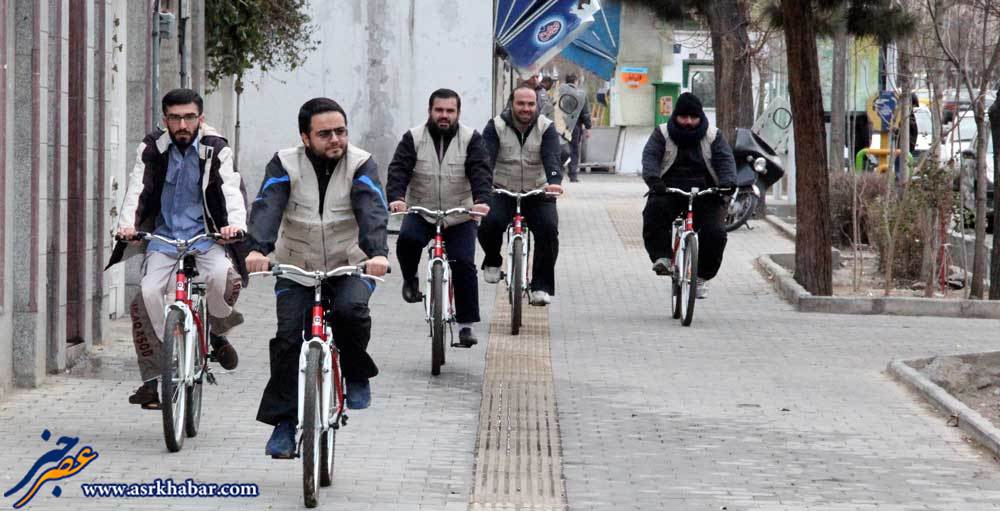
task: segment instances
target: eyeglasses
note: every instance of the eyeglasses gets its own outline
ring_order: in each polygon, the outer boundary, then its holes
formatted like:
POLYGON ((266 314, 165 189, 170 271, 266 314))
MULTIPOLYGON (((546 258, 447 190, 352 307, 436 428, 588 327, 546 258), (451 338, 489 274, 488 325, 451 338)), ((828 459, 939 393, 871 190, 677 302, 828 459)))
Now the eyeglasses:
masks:
POLYGON ((167 114, 166 118, 168 122, 174 124, 179 124, 182 120, 187 124, 192 124, 198 120, 200 116, 199 114, 190 113, 190 114, 181 115, 173 114, 167 114))
POLYGON ((347 137, 348 131, 346 127, 329 130, 321 130, 316 133, 316 137, 322 140, 330 140, 335 136, 339 138, 347 137))

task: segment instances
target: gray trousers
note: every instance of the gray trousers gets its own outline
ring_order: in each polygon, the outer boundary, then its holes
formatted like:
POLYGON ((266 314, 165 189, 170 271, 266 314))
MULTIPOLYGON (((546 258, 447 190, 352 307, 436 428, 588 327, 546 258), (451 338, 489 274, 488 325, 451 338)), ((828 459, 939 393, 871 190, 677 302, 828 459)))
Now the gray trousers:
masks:
MULTIPOLYGON (((163 253, 153 252, 147 256, 143 265, 144 275, 141 281, 141 294, 137 295, 130 306, 134 342, 141 376, 144 381, 158 377, 161 373, 161 354, 166 305, 174 300, 174 288, 177 259, 163 253)), ((196 265, 200 275, 194 280, 206 282, 206 293, 205 298, 213 325, 230 315, 242 286, 240 277, 233 267, 224 248, 214 244, 207 252, 196 256, 196 265)))

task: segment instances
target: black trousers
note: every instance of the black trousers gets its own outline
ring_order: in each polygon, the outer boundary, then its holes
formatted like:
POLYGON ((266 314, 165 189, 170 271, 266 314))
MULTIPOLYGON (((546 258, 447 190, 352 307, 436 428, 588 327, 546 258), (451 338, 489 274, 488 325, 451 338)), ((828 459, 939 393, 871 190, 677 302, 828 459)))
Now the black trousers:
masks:
POLYGON ((578 121, 572 133, 571 141, 569 143, 569 156, 570 160, 568 164, 567 172, 570 177, 575 177, 578 175, 581 151, 582 133, 582 124, 578 121))
MULTIPOLYGON (((477 225, 476 221, 468 221, 443 229, 442 233, 450 267, 455 296, 456 320, 460 323, 474 323, 480 321, 477 272, 475 265, 475 248, 477 225)), ((436 227, 416 214, 404 216, 397 241, 396 252, 403 279, 412 279, 416 278, 422 251, 434 237, 436 227)))
MULTIPOLYGON (((311 337, 311 313, 314 297, 314 288, 300 285, 287 279, 278 278, 275 286, 276 310, 278 325, 276 336, 270 341, 270 377, 263 394, 257 416, 258 421, 273 425, 287 419, 295 421, 297 417, 297 389, 299 357, 302 341, 311 337)), ((370 338, 371 320, 368 302, 375 286, 373 282, 352 276, 343 276, 326 280, 323 289, 323 298, 330 316, 333 337, 340 351, 340 361, 344 377, 350 381, 363 381, 378 374, 378 368, 366 351, 370 338)))
MULTIPOLYGON (((725 204, 718 196, 705 196, 696 200, 694 206, 694 228, 698 233, 699 243, 698 276, 703 279, 708 280, 716 276, 723 260, 724 251, 727 241, 727 233, 724 228, 725 204)), ((687 212, 688 198, 675 194, 655 194, 651 193, 648 197, 643 213, 643 236, 645 247, 651 261, 664 257, 674 257, 670 239, 672 220, 687 212)))
MULTIPOLYGON (((555 295, 554 268, 559 249, 558 234, 558 216, 555 198, 535 196, 522 200, 522 213, 533 238, 532 245, 533 256, 532 267, 531 290, 540 290, 555 295)), ((507 227, 512 221, 516 206, 516 200, 510 197, 494 194, 491 199, 490 212, 483 220, 479 228, 478 239, 484 251, 483 267, 501 267, 503 262, 501 252, 504 234, 507 227)))

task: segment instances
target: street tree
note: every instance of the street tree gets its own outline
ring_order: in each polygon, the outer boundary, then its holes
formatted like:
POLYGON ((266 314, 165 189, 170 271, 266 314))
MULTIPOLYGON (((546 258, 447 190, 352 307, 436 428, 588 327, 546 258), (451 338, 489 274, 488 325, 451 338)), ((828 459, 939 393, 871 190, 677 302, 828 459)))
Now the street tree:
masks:
POLYGON ((660 19, 666 21, 678 21, 688 19, 693 16, 707 24, 711 37, 714 68, 714 79, 716 95, 716 123, 728 140, 734 141, 736 127, 750 127, 754 120, 752 72, 751 61, 753 47, 747 29, 750 18, 750 0, 623 0, 627 4, 648 7, 660 19))
POLYGON ((211 89, 217 88, 221 80, 232 77, 237 98, 234 149, 234 163, 238 166, 241 96, 244 91, 247 73, 255 69, 263 73, 275 70, 293 70, 302 65, 310 52, 316 49, 318 42, 311 37, 315 30, 308 13, 308 0, 206 0, 206 51, 207 65, 206 78, 211 89))
MULTIPOLYGON (((985 99, 1000 62, 1000 0, 922 0, 923 12, 931 22, 935 38, 941 50, 957 76, 956 96, 963 89, 971 100, 971 108, 977 129, 974 194, 975 214, 975 243, 970 298, 984 299, 986 272, 987 182, 986 171, 987 167, 986 156, 987 145, 990 135, 986 126, 987 110, 985 99)), ((990 298, 1000 298, 1000 284, 995 280, 991 283, 990 298)), ((994 261, 996 265, 1000 248, 995 242, 993 249, 994 261)), ((998 174, 995 167, 994 178, 998 174)))
POLYGON ((832 35, 841 21, 849 34, 857 36, 873 36, 884 42, 912 31, 914 23, 912 16, 887 0, 773 0, 766 8, 774 23, 784 30, 787 53, 788 82, 796 150, 796 237, 795 278, 808 292, 818 295, 832 295, 832 275, 829 192, 823 108, 816 40, 820 35, 832 35))

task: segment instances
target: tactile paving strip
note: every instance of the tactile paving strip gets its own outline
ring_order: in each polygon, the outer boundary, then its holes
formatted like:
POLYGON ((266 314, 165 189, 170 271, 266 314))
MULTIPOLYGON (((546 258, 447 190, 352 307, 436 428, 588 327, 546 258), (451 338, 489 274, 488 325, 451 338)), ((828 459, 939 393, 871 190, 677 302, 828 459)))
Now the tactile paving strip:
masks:
POLYGON ((565 487, 562 475, 561 451, 551 364, 547 308, 530 306, 525 298, 522 313, 522 326, 518 336, 510 336, 510 309, 505 286, 500 283, 490 332, 477 440, 475 479, 470 509, 476 511, 499 510, 566 510, 565 487))

